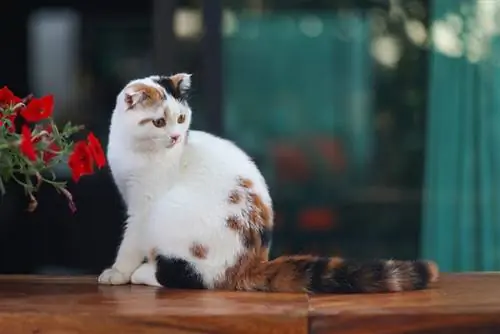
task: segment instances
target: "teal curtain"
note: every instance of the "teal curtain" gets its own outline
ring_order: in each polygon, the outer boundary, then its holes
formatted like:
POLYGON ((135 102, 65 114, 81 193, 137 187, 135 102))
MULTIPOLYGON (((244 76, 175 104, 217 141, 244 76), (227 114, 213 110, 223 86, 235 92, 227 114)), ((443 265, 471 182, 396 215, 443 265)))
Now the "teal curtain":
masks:
POLYGON ((436 260, 444 272, 500 270, 500 45, 496 33, 497 1, 481 2, 469 0, 434 0, 432 7, 433 47, 431 51, 426 160, 424 195, 423 231, 421 240, 423 257, 436 260))
POLYGON ((371 59, 369 51, 370 41, 370 21, 354 12, 343 16, 325 13, 283 12, 258 15, 241 13, 236 16, 236 28, 227 33, 223 41, 224 73, 224 123, 226 135, 251 152, 263 152, 273 140, 307 138, 324 136, 341 138, 347 147, 351 168, 359 174, 372 158, 373 135, 372 104, 371 59))

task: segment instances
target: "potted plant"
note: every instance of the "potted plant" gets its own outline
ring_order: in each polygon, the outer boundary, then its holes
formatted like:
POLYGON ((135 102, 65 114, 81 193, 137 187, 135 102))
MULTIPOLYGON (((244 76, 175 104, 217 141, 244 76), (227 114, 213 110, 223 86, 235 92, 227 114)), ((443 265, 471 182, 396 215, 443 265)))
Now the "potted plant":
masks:
POLYGON ((76 126, 68 123, 59 129, 52 118, 54 106, 54 96, 48 95, 38 98, 31 95, 25 98, 19 98, 7 87, 2 87, 0 91, 0 196, 6 195, 6 184, 11 183, 21 187, 30 201, 26 208, 30 211, 34 211, 37 206, 36 193, 42 184, 48 184, 52 186, 68 200, 69 206, 72 211, 77 210, 71 194, 66 188, 66 182, 61 182, 57 180, 53 171, 54 167, 61 163, 67 163, 71 171, 73 181, 77 182, 82 176, 92 174, 96 167, 100 169, 106 165, 106 158, 100 142, 92 132, 88 132, 82 140, 72 140, 75 136, 83 130, 84 126, 76 126))

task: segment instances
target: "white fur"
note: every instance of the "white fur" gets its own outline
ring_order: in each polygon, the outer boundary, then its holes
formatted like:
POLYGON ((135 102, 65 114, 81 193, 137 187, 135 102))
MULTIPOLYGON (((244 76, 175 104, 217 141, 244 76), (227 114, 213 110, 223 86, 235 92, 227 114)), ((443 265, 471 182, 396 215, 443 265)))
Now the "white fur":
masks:
MULTIPOLYGON (((240 214, 244 204, 231 204, 228 200, 229 194, 236 188, 239 176, 253 181, 255 193, 271 208, 272 204, 264 178, 249 156, 231 142, 205 132, 191 130, 186 144, 186 134, 191 122, 191 110, 187 104, 179 102, 170 96, 160 105, 147 109, 139 104, 132 110, 127 110, 125 98, 131 84, 142 82, 162 90, 154 81, 154 76, 132 81, 118 95, 111 122, 108 150, 108 159, 114 180, 126 204, 128 216, 124 235, 114 265, 100 275, 98 281, 103 284, 126 284, 132 279, 132 283, 158 286, 156 279, 150 276, 154 274, 154 264, 141 265, 143 259, 154 249, 160 255, 180 257, 192 263, 201 274, 205 284, 210 287, 223 276, 226 268, 235 264, 238 255, 245 250, 239 235, 234 231, 226 227, 226 219, 229 215, 240 214), (159 129, 150 124, 138 125, 141 119, 162 116, 166 110, 168 115, 167 127, 159 129), (206 259, 198 259, 191 254, 190 248, 193 243, 199 243, 208 248, 206 259), (171 134, 181 134, 182 140, 171 148, 169 139, 171 134), (186 115, 186 122, 177 125, 177 116, 182 113, 186 115)), ((189 89, 190 75, 186 74, 181 83, 181 89, 189 89)))
POLYGON ((141 285, 148 285, 152 286, 161 287, 160 283, 157 280, 155 276, 156 268, 153 263, 146 262, 139 266, 134 272, 131 277, 131 283, 141 285))

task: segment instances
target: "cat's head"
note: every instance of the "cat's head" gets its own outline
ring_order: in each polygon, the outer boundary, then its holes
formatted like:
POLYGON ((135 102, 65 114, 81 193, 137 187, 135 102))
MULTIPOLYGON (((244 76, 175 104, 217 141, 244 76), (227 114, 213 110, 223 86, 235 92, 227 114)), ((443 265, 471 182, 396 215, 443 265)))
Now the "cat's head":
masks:
POLYGON ((191 123, 191 110, 188 104, 187 99, 191 84, 191 75, 186 73, 180 73, 170 76, 151 76, 129 82, 117 97, 117 105, 114 112, 114 123, 120 123, 112 125, 119 127, 122 132, 135 141, 142 142, 153 142, 161 147, 172 148, 184 142, 191 123))

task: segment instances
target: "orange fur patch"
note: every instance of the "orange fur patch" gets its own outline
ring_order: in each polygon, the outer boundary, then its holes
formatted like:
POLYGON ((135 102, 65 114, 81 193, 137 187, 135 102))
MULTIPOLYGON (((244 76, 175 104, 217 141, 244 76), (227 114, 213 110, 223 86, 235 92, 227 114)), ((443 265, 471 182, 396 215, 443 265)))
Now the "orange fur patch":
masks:
POLYGON ((244 279, 251 271, 256 265, 255 257, 250 252, 246 252, 239 257, 234 266, 227 268, 224 275, 220 281, 215 283, 215 288, 225 290, 244 290, 244 284, 247 283, 244 279))
POLYGON ((270 253, 269 247, 262 247, 260 248, 259 257, 260 261, 263 262, 268 261, 269 257, 269 251, 270 253))
POLYGON ((304 291, 308 284, 308 281, 303 272, 304 270, 301 265, 297 265, 297 261, 301 261, 304 264, 315 261, 315 257, 311 256, 301 256, 297 257, 281 257, 272 261, 267 262, 260 265, 261 269, 261 274, 257 277, 261 280, 268 279, 270 276, 275 278, 269 282, 268 290, 272 291, 276 291, 295 292, 304 291))
POLYGON ((208 253, 208 249, 207 247, 197 243, 192 243, 194 244, 190 247, 190 251, 193 256, 200 259, 205 259, 208 253))
MULTIPOLYGON (((163 92, 159 90, 154 87, 144 84, 140 83, 135 83, 137 84, 132 84, 129 88, 131 89, 135 92, 140 92, 144 94, 144 99, 140 102, 145 106, 149 107, 159 103, 160 102, 165 98, 165 96, 163 92)), ((127 103, 129 103, 130 104, 131 103, 127 101, 127 103)))
MULTIPOLYGON (((254 283, 259 280, 264 278, 269 273, 263 272, 262 265, 268 260, 269 254, 269 249, 267 245, 269 232, 272 228, 273 222, 273 216, 271 207, 265 204, 261 197, 253 191, 254 184, 253 181, 247 178, 239 177, 235 189, 232 190, 228 196, 229 202, 234 204, 245 203, 245 209, 241 212, 241 216, 231 216, 227 218, 226 225, 231 229, 239 233, 246 249, 239 257, 236 265, 227 269, 224 279, 216 285, 218 288, 234 290, 253 290, 254 283)), ((294 276, 288 273, 284 276, 294 276)))
POLYGON ((241 201, 242 197, 239 191, 237 190, 235 190, 231 192, 229 196, 229 202, 233 204, 237 204, 241 201))
POLYGON ((250 191, 248 195, 249 199, 249 211, 250 227, 252 230, 250 231, 253 245, 256 249, 257 257, 262 261, 267 261, 269 256, 269 249, 267 244, 262 244, 261 235, 255 230, 272 230, 272 215, 270 207, 265 204, 260 196, 250 191))
POLYGON ((342 265, 344 261, 342 258, 338 257, 331 257, 327 266, 328 270, 332 270, 338 268, 342 265))
POLYGON ((427 261, 428 268, 430 275, 430 277, 429 281, 432 282, 437 282, 439 278, 439 268, 437 264, 435 262, 431 261, 427 261))
POLYGON ((246 253, 239 257, 236 265, 226 270, 224 280, 217 284, 218 289, 253 291, 262 290, 271 291, 294 292, 303 291, 308 283, 301 267, 301 262, 304 264, 314 261, 315 257, 309 256, 300 256, 291 258, 287 257, 283 257, 267 262, 261 262, 255 254, 250 253, 246 253))
POLYGON ((237 187, 240 187, 244 189, 235 188, 229 195, 229 202, 235 204, 240 203, 242 197, 246 199, 247 203, 247 208, 249 219, 249 223, 254 226, 259 228, 262 227, 270 228, 273 224, 273 220, 272 209, 264 203, 261 196, 253 192, 253 181, 247 178, 239 177, 237 187), (242 192, 245 196, 241 196, 242 192))
POLYGON ((273 221, 272 209, 264 203, 261 197, 253 191, 253 181, 247 178, 239 177, 237 180, 236 188, 231 191, 228 197, 230 203, 237 204, 244 200, 246 204, 246 208, 242 213, 242 218, 248 220, 242 225, 240 220, 238 224, 233 220, 228 222, 228 226, 239 233, 246 247, 253 250, 260 261, 267 261, 269 256, 268 239, 272 229, 273 221))
POLYGON ((271 215, 271 211, 269 207, 265 205, 260 196, 254 193, 249 193, 251 205, 250 203, 250 210, 251 222, 256 225, 261 226, 268 228, 272 225, 271 215))
POLYGON ((253 187, 253 181, 247 178, 240 178, 239 180, 239 184, 240 186, 248 189, 253 187))
POLYGON ((244 224, 239 216, 233 215, 235 216, 230 216, 226 218, 226 226, 232 230, 240 234, 242 241, 247 248, 255 248, 260 249, 260 236, 258 230, 252 228, 244 224))
POLYGON ((235 215, 234 215, 226 218, 226 226, 231 229, 238 232, 242 229, 242 225, 239 217, 235 215))

